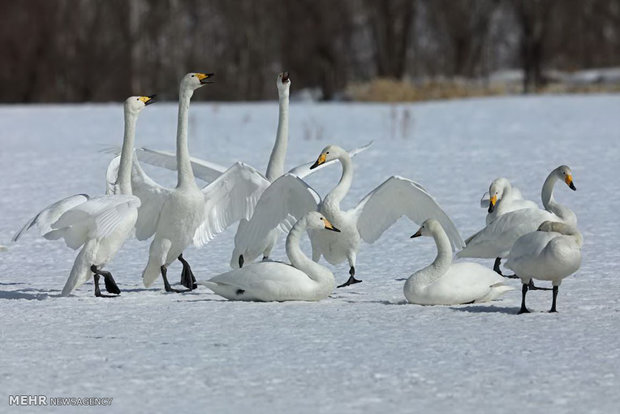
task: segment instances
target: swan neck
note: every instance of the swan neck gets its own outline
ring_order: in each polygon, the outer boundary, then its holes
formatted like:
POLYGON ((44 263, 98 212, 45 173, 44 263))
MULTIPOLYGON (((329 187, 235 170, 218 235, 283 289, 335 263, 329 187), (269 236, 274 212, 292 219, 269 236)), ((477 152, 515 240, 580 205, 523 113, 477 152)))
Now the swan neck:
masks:
POLYGON ((451 244, 444 230, 433 232, 433 237, 435 241, 437 249, 437 254, 435 260, 421 272, 419 274, 417 282, 423 285, 428 285, 433 283, 446 273, 452 263, 452 255, 451 244))
POLYGON ((286 253, 293 266, 305 273, 308 277, 317 282, 329 281, 325 274, 325 269, 320 265, 312 261, 304 254, 299 245, 302 236, 306 229, 307 223, 305 216, 295 224, 291 230, 286 240, 286 253))
POLYGON ((176 153, 178 172, 178 180, 177 187, 179 187, 190 184, 195 184, 195 181, 191 164, 188 146, 188 122, 190 101, 194 91, 181 87, 180 92, 177 131, 176 153))
POLYGON ((132 195, 131 176, 132 156, 133 158, 134 145, 137 114, 125 111, 125 116, 124 137, 121 152, 119 169, 117 179, 120 189, 120 193, 126 195, 132 195))
POLYGON ((338 158, 342 166, 342 174, 339 182, 334 188, 325 198, 324 203, 334 205, 339 207, 340 201, 345 197, 349 190, 352 182, 353 174, 353 165, 350 157, 347 152, 338 158))
POLYGON ((275 181, 276 179, 284 174, 284 166, 288 143, 288 133, 289 123, 288 119, 289 103, 289 97, 281 95, 279 98, 279 112, 277 133, 275 143, 273 148, 271 154, 267 169, 266 178, 271 182, 275 181))
POLYGON ((569 209, 556 202, 553 196, 555 183, 559 180, 553 171, 544 182, 541 193, 541 197, 544 208, 548 211, 553 213, 568 224, 576 225, 576 215, 569 209))

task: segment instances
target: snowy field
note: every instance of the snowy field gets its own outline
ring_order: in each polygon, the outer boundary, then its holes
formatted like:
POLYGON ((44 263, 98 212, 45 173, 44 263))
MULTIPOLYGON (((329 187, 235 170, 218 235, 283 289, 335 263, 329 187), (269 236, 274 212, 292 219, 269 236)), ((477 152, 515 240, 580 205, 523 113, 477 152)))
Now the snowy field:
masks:
MULTIPOLYGON (((201 287, 189 294, 165 294, 161 282, 146 290, 139 277, 147 259, 148 244, 130 240, 109 266, 123 292, 115 299, 94 298, 92 282, 86 284, 69 298, 58 297, 76 255, 60 241, 48 242, 32 232, 15 244, 8 243, 13 234, 32 214, 57 199, 75 193, 102 194, 109 155, 100 153, 101 148, 121 144, 122 132, 122 105, 0 106, 0 243, 10 248, 0 255, 0 412, 7 412, 9 394, 34 394, 52 397, 114 397, 111 407, 99 408, 97 412, 177 412, 352 413, 356 412, 615 413, 620 408, 620 292, 618 230, 620 147, 620 95, 473 99, 408 105, 333 104, 292 104, 288 166, 314 160, 324 146, 333 142, 350 149, 374 139, 374 147, 355 158, 355 181, 343 207, 349 208, 391 174, 401 175, 423 183, 450 215, 464 238, 483 226, 485 213, 478 201, 494 177, 507 176, 529 198, 540 202, 540 189, 547 174, 561 163, 571 165, 578 192, 558 183, 555 198, 575 210, 585 239, 582 269, 561 284, 557 314, 548 314, 552 293, 537 290, 528 294, 529 315, 517 316, 521 297, 518 280, 509 281, 517 288, 492 304, 432 307, 405 304, 402 279, 434 260, 435 248, 432 238, 408 239, 419 227, 403 218, 373 245, 364 245, 359 253, 357 271, 364 283, 336 291, 329 299, 318 303, 232 303, 201 287)), ((276 104, 193 104, 190 122, 190 153, 225 165, 240 159, 264 171, 275 135, 278 108, 276 104)), ((174 149, 176 105, 160 103, 146 108, 138 121, 137 144, 162 149, 174 149)), ((188 249, 185 255, 200 280, 228 270, 234 229, 230 229, 203 249, 188 249)), ((311 176, 308 182, 324 195, 339 178, 339 165, 311 176)), ((167 171, 147 170, 162 183, 174 184, 175 176, 167 171)), ((340 284, 348 278, 346 264, 332 268, 340 284)), ((55 407, 14 408, 15 412, 44 412, 55 407)), ((179 280, 180 266, 175 263, 169 272, 170 281, 179 280)), ((284 259, 282 239, 273 257, 284 259)), ((57 412, 85 411, 56 407, 57 412)))

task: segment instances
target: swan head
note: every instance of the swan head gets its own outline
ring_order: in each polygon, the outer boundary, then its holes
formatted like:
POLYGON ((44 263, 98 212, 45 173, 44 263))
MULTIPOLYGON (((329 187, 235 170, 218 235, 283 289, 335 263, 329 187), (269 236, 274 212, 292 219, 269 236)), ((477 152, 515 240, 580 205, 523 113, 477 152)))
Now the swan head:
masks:
POLYGON ((435 219, 426 219, 422 224, 418 231, 409 238, 415 238, 423 236, 433 236, 437 232, 441 230, 441 224, 435 219))
POLYGON ((313 169, 328 161, 334 160, 349 154, 342 148, 338 146, 334 145, 329 145, 322 150, 319 156, 314 164, 309 169, 313 169))
POLYGON ((494 180, 491 184, 489 188, 489 192, 490 200, 489 204, 488 213, 492 213, 494 210, 497 202, 503 198, 505 190, 510 187, 510 182, 505 178, 501 177, 494 180))
POLYGON ((288 72, 284 71, 284 72, 279 73, 277 77, 276 84, 278 89, 278 93, 280 97, 288 97, 289 95, 289 91, 291 83, 288 72))
POLYGON ((336 232, 340 232, 340 230, 335 227, 331 224, 327 218, 326 218, 320 213, 316 211, 310 211, 306 216, 306 229, 309 230, 324 230, 324 229, 336 232))
POLYGON ((149 96, 132 96, 126 99, 124 105, 124 110, 128 113, 134 114, 138 114, 144 107, 151 104, 155 102, 156 95, 149 96))
POLYGON ((554 170, 554 172, 557 177, 557 178, 563 180, 573 191, 577 191, 573 181, 571 168, 565 165, 561 165, 554 170))
POLYGON ((187 74, 182 78, 181 83, 181 89, 185 89, 191 91, 193 91, 209 83, 215 83, 212 79, 214 75, 213 73, 194 73, 192 72, 187 74))

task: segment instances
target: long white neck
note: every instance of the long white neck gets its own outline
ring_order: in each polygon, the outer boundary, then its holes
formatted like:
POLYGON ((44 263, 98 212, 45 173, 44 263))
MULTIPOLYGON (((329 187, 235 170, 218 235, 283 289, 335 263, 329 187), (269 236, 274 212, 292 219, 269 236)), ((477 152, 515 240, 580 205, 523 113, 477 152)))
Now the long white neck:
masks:
POLYGON ((340 209, 340 203, 349 191, 352 182, 353 174, 353 165, 350 157, 347 152, 345 153, 338 158, 342 166, 342 174, 339 182, 329 194, 324 198, 323 204, 340 209))
POLYGON ((190 101, 194 91, 181 87, 180 91, 177 130, 176 155, 177 159, 178 180, 177 187, 181 187, 187 185, 196 185, 193 171, 191 165, 188 144, 188 121, 190 101))
POLYGON ((576 226, 577 221, 575 214, 571 210, 555 201, 553 196, 554 186, 558 179, 555 171, 548 176, 543 185, 541 195, 542 203, 546 210, 552 212, 565 222, 576 226))
POLYGON ((433 237, 435 241, 437 249, 437 255, 434 261, 421 272, 420 273, 416 282, 426 285, 433 283, 446 273, 452 263, 452 251, 450 242, 444 230, 441 229, 433 231, 433 237))
POLYGON ((124 116, 125 120, 124 137, 121 151, 120 164, 118 172, 117 181, 119 184, 121 194, 128 195, 132 195, 131 176, 131 170, 133 157, 135 136, 135 131, 137 118, 137 114, 131 112, 126 110, 124 116))
POLYGON ((305 216, 295 224, 291 230, 286 240, 286 253, 293 266, 308 275, 310 278, 318 283, 325 284, 329 282, 333 283, 333 276, 329 270, 309 259, 299 247, 299 243, 302 236, 306 229, 307 223, 305 216))
POLYGON ((289 103, 289 98, 288 94, 281 94, 279 97, 279 113, 277 133, 275 143, 272 150, 266 173, 266 177, 271 183, 284 174, 284 165, 286 156, 288 141, 288 133, 289 123, 288 119, 289 103))

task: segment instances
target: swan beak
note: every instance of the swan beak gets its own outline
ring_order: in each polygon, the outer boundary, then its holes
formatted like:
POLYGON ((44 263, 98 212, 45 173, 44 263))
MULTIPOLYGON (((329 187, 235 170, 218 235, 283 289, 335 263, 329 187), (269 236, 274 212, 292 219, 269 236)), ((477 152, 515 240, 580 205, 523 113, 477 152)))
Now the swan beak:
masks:
POLYGON ((337 232, 341 232, 341 231, 332 225, 328 220, 324 218, 323 220, 325 224, 325 229, 337 232))
POLYGON ((570 188, 574 191, 576 191, 576 188, 574 184, 572 179, 572 175, 569 174, 565 176, 565 182, 569 187, 570 188))
POLYGON ((489 207, 488 209, 488 213, 492 213, 494 209, 495 205, 497 201, 497 195, 493 195, 490 199, 489 207))
POLYGON ((197 73, 196 76, 200 82, 201 86, 202 85, 209 83, 214 83, 214 81, 208 79, 214 76, 214 73, 197 73))
POLYGON ((149 96, 142 96, 139 98, 143 103, 144 101, 145 106, 149 105, 156 102, 155 100, 156 96, 157 95, 151 95, 149 96))
POLYGON ((326 154, 324 153, 322 153, 317 160, 310 168, 311 169, 313 169, 320 165, 324 163, 326 159, 326 154))
POLYGON ((416 238, 422 236, 421 231, 422 229, 420 228, 417 232, 410 237, 411 238, 416 238))
POLYGON ((282 82, 285 83, 289 81, 289 73, 287 71, 283 71, 285 72, 282 72, 282 82))

